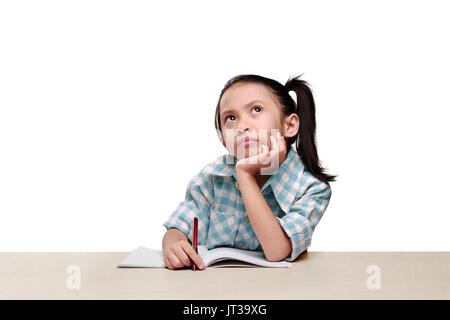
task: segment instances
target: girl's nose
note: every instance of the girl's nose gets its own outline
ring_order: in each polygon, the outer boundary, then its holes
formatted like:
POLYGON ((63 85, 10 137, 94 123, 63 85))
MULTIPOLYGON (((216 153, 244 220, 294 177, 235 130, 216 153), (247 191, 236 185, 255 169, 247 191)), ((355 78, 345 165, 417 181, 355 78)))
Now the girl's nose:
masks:
POLYGON ((244 128, 238 128, 237 133, 238 135, 242 135, 244 132, 249 130, 249 129, 247 126, 244 130, 244 128))

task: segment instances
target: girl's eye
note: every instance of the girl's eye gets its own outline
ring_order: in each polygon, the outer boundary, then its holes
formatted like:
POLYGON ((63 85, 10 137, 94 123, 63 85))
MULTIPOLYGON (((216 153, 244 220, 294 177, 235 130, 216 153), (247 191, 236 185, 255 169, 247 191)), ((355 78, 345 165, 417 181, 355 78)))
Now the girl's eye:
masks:
MULTIPOLYGON (((254 106, 256 107, 253 107, 252 111, 257 109, 259 110, 258 113, 261 112, 261 108, 258 106, 254 106)), ((226 117, 224 121, 225 121, 225 124, 230 117, 231 117, 235 118, 234 117, 233 115, 230 115, 226 117)))
POLYGON ((234 119, 234 116, 230 115, 231 116, 227 116, 225 119, 225 124, 227 122, 228 118, 233 117, 234 119))
POLYGON ((258 113, 262 110, 261 109, 259 106, 255 106, 252 110, 254 110, 259 109, 260 111, 258 111, 258 113))

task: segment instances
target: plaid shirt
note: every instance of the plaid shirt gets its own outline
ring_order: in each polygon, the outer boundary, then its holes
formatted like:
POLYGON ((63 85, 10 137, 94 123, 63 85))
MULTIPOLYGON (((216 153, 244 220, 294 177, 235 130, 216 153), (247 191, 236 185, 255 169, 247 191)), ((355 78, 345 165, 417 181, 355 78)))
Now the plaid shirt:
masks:
MULTIPOLYGON (((167 229, 174 228, 178 229, 184 233, 192 245, 193 235, 193 218, 198 217, 198 245, 205 245, 209 249, 221 246, 235 247, 243 249, 256 250, 263 250, 249 220, 240 192, 235 167, 236 159, 232 155, 226 154, 205 166, 198 174, 193 177, 187 186, 185 198, 163 224, 167 229)), ((331 195, 331 189, 329 185, 314 177, 310 172, 305 170, 303 162, 291 145, 286 159, 280 166, 277 172, 269 177, 261 189, 264 198, 283 229, 290 239, 292 244, 292 252, 284 261, 293 261, 310 246, 312 234, 328 205, 331 195)))

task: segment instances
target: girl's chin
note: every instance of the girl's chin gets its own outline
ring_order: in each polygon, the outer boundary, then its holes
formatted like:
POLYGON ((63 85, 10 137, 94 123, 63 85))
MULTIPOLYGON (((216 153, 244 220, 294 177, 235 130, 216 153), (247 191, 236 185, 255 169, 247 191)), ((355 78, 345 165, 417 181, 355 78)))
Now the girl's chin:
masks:
POLYGON ((229 153, 234 156, 237 160, 239 160, 251 157, 258 154, 259 153, 258 149, 258 145, 255 143, 251 143, 245 146, 243 145, 237 146, 237 150, 229 153))
POLYGON ((233 155, 239 160, 252 157, 253 156, 258 154, 258 152, 256 151, 242 151, 242 153, 240 152, 237 153, 239 154, 233 155))

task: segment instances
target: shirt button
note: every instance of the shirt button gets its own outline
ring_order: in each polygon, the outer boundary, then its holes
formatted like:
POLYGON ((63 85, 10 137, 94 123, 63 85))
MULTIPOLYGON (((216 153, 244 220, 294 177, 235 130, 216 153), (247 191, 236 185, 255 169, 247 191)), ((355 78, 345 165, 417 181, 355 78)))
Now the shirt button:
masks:
POLYGON ((239 248, 243 248, 244 247, 244 243, 242 241, 238 241, 237 244, 239 248))
POLYGON ((249 223, 249 217, 247 215, 246 220, 246 222, 249 223))
POLYGON ((236 180, 235 185, 237 189, 238 191, 239 189, 239 182, 237 181, 236 180))

